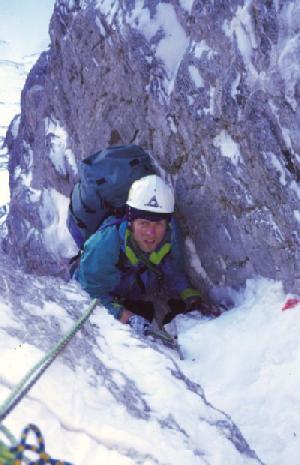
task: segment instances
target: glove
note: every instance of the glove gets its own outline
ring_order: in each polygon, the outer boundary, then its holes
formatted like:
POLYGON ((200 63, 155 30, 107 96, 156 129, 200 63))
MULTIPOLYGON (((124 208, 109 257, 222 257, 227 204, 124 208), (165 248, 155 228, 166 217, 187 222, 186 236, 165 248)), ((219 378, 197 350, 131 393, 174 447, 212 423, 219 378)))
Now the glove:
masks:
POLYGON ((203 302, 201 298, 194 298, 188 301, 185 312, 189 312, 195 310, 199 311, 202 315, 216 318, 221 315, 221 311, 217 308, 216 307, 212 307, 209 305, 203 302))
POLYGON ((137 315, 133 315, 128 319, 128 323, 132 328, 137 335, 142 336, 146 335, 147 334, 147 330, 150 329, 151 325, 150 322, 141 316, 137 315))

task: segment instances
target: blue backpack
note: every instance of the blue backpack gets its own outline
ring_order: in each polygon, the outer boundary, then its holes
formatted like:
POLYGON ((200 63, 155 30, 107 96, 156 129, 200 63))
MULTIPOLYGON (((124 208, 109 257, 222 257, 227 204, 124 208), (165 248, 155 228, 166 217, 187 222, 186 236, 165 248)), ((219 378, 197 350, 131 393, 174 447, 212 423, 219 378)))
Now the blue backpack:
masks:
POLYGON ((154 172, 150 157, 142 148, 136 145, 131 144, 109 147, 86 158, 79 163, 79 180, 75 185, 71 194, 67 222, 68 229, 80 249, 86 240, 99 228, 102 223, 108 216, 113 215, 121 218, 125 212, 125 205, 131 185, 134 181, 154 172))

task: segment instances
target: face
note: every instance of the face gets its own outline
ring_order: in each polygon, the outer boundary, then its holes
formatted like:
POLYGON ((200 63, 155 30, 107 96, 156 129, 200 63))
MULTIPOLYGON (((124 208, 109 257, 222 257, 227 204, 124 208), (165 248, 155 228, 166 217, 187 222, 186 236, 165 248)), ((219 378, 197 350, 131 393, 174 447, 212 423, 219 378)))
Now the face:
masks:
POLYGON ((144 219, 137 219, 133 221, 132 228, 133 237, 140 249, 144 252, 148 253, 153 252, 163 239, 165 235, 167 227, 167 220, 165 219, 155 222, 144 219))

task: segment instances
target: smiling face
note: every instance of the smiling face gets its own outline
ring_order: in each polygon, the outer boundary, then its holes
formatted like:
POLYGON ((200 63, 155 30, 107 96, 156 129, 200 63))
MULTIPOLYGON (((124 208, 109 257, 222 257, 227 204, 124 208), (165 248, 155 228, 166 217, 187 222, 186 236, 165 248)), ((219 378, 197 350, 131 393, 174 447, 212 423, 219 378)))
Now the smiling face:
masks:
POLYGON ((139 247, 143 252, 150 253, 154 251, 164 238, 166 232, 167 226, 167 220, 163 219, 159 221, 152 221, 145 219, 135 219, 132 224, 132 229, 133 237, 139 247))

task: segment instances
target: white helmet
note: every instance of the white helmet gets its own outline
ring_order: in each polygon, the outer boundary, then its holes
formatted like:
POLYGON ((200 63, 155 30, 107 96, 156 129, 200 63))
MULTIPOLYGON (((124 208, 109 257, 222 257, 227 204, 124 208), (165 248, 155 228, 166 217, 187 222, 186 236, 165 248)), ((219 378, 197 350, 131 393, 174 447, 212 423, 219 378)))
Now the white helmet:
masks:
POLYGON ((174 211, 174 194, 172 189, 157 175, 148 175, 134 182, 130 189, 128 199, 126 203, 129 207, 139 210, 165 214, 172 214, 174 211))

